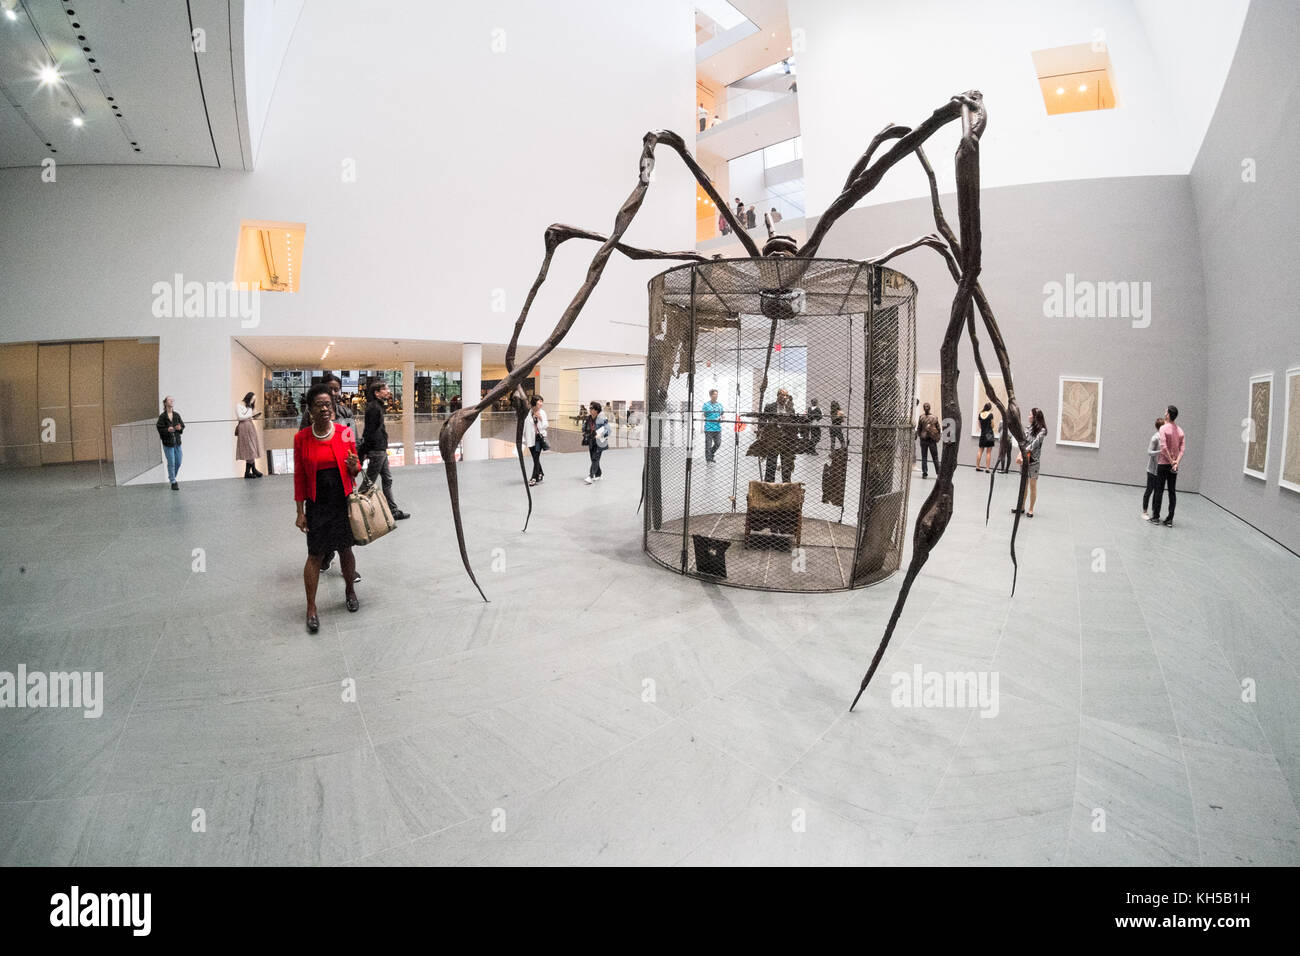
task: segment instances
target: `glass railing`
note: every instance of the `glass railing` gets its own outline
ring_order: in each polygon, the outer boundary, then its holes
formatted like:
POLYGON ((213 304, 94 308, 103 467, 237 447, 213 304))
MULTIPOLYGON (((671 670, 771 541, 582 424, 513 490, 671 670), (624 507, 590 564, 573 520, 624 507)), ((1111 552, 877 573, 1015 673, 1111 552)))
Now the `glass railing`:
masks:
MULTIPOLYGON (((757 81, 756 85, 743 87, 731 86, 726 89, 726 96, 716 100, 705 122, 705 132, 717 126, 740 119, 747 114, 797 93, 797 78, 793 70, 789 74, 776 72, 757 81)), ((695 108, 695 114, 698 118, 698 99, 695 108)))
MULTIPOLYGON (((800 192, 781 194, 769 192, 753 200, 756 206, 756 225, 752 228, 746 227, 746 231, 761 245, 767 238, 767 231, 763 215, 771 216, 771 210, 775 209, 779 218, 774 223, 774 231, 778 236, 788 229, 781 224, 789 220, 796 220, 804 218, 804 194, 800 192)), ((708 218, 697 218, 697 243, 733 234, 730 228, 716 211, 708 218)))

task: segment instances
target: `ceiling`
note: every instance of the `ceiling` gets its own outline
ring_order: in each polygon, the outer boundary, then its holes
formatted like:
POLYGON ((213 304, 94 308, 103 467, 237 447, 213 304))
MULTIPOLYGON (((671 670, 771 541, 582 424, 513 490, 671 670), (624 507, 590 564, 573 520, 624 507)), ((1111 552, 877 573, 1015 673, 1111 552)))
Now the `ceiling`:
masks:
POLYGON ((717 93, 724 87, 790 55, 791 38, 786 0, 730 0, 731 4, 758 27, 758 31, 697 64, 697 78, 717 93))
MULTIPOLYGON (((240 344, 269 368, 296 369, 338 368, 355 369, 396 369, 409 360, 421 369, 458 371, 461 367, 462 342, 428 340, 284 336, 248 336, 236 339, 240 344), (320 358, 331 341, 335 342, 325 359, 320 358)), ((547 356, 546 365, 568 368, 584 368, 645 363, 645 356, 559 348, 547 356)), ((485 368, 504 365, 505 344, 483 344, 482 363, 485 368)), ((537 345, 520 345, 519 358, 526 357, 537 345)))
POLYGON ((0 0, 5 13, 0 14, 0 167, 39 165, 48 158, 59 164, 181 165, 251 169, 244 77, 244 0, 135 0, 0 0), (59 79, 42 83, 40 70, 55 67, 59 79))

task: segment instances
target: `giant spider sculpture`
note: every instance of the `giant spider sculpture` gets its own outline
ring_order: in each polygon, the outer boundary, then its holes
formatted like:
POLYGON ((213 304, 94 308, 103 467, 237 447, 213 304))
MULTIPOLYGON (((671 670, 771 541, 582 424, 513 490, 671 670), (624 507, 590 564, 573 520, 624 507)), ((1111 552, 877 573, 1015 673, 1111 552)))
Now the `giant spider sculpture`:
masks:
MULTIPOLYGON (((532 501, 526 478, 521 436, 528 407, 522 384, 571 329, 615 250, 631 259, 659 259, 707 262, 712 260, 695 252, 666 252, 629 246, 620 241, 645 199, 654 165, 656 147, 662 144, 675 151, 722 214, 752 257, 788 257, 795 261, 813 259, 830 227, 878 184, 888 170, 909 154, 915 153, 927 176, 937 231, 891 249, 865 263, 876 266, 922 245, 942 255, 957 286, 941 348, 941 404, 946 422, 944 446, 936 482, 921 507, 914 527, 912 556, 884 634, 849 710, 853 710, 877 669, 897 625, 914 581, 951 520, 957 452, 955 437, 961 431, 961 412, 957 392, 957 349, 963 326, 967 327, 980 380, 1023 452, 1027 448, 1005 345, 990 306, 978 282, 981 265, 981 235, 979 197, 979 141, 988 120, 981 93, 969 91, 951 98, 915 128, 887 124, 872 140, 850 172, 839 196, 830 204, 802 248, 789 236, 774 235, 769 224, 769 239, 760 251, 685 147, 682 137, 671 131, 648 132, 643 139, 638 182, 616 215, 612 233, 608 236, 562 224, 551 225, 545 232, 545 257, 517 320, 504 358, 508 375, 475 406, 459 409, 442 425, 439 441, 442 449, 454 449, 480 413, 509 393, 517 417, 516 446, 531 517, 532 501), (561 242, 577 238, 600 242, 584 280, 545 342, 521 362, 515 362, 519 337, 530 308, 561 242), (922 145, 937 129, 959 118, 962 133, 955 157, 959 237, 949 226, 940 204, 935 176, 922 145), (976 312, 987 330, 1008 394, 1005 406, 992 387, 982 359, 976 325, 976 312), (896 141, 874 162, 876 151, 889 141, 896 141)), ((455 455, 443 455, 457 540, 465 570, 486 602, 468 558, 459 502, 455 455)), ((1028 455, 1023 456, 1017 508, 1010 541, 1014 591, 1016 562, 1015 541, 1028 478, 1028 455)), ((777 308, 765 311, 774 327, 785 315, 777 308)), ((987 523, 995 476, 991 471, 987 523)), ((760 409, 767 382, 765 373, 759 396, 760 409)), ((780 301, 783 290, 778 290, 772 301, 780 301)))

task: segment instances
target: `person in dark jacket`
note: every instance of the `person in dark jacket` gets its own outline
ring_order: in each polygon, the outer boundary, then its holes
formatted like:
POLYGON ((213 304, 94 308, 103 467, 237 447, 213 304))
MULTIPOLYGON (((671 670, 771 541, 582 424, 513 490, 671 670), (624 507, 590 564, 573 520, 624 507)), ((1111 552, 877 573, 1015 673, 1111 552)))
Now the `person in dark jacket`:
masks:
POLYGON ((182 463, 182 433, 185 427, 182 417, 174 409, 174 399, 170 396, 165 396, 163 411, 156 422, 166 461, 171 490, 178 490, 177 476, 182 463))
POLYGON ((387 454, 388 440, 384 416, 386 404, 391 396, 391 390, 383 379, 371 379, 366 388, 367 402, 364 421, 364 432, 359 452, 361 458, 367 459, 367 478, 372 484, 381 479, 383 492, 394 518, 400 520, 411 516, 396 505, 392 492, 392 478, 387 454))
POLYGON ((818 455, 817 448, 821 434, 820 422, 824 416, 817 399, 813 397, 806 416, 811 426, 808 430, 808 452, 814 455, 818 455))

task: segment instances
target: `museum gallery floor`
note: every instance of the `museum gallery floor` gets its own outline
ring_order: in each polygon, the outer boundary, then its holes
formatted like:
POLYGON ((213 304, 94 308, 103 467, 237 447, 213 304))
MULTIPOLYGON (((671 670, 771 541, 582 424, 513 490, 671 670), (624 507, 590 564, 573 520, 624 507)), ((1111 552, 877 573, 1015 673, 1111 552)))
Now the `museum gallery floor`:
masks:
POLYGON ((897 592, 898 577, 857 592, 797 596, 726 588, 665 572, 642 553, 638 451, 609 452, 602 484, 584 486, 585 457, 553 456, 527 535, 517 466, 509 461, 465 465, 464 508, 489 604, 481 603, 458 565, 441 471, 402 468, 396 486, 413 519, 359 555, 361 612, 347 614, 337 571, 322 589, 320 634, 303 629, 302 537, 295 527, 289 478, 95 490, 74 470, 11 478, 0 567, 7 623, 0 638, 0 667, 105 672, 103 716, 51 709, 0 710, 0 864, 408 864, 549 863, 1300 864, 1298 673, 1280 646, 1300 629, 1297 559, 1201 497, 1183 495, 1174 530, 1139 522, 1140 489, 1044 477, 1036 519, 1021 526, 1021 582, 1012 600, 1006 551, 1012 482, 999 484, 990 528, 983 525, 983 481, 961 468, 953 524, 922 575, 880 674, 853 715, 846 712, 897 592), (897 687, 919 673, 979 671, 998 679, 991 706, 931 707, 897 687))

